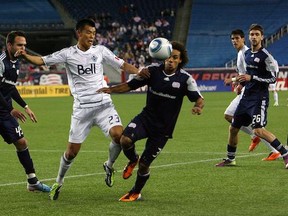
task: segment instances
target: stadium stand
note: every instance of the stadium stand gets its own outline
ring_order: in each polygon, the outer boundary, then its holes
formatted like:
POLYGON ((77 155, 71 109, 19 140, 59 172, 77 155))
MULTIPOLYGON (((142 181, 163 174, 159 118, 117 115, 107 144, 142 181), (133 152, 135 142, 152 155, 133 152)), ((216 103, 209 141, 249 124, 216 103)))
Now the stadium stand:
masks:
POLYGON ((59 15, 49 0, 31 0, 27 1, 17 0, 11 1, 1 1, 0 14, 0 30, 7 29, 16 29, 14 28, 23 29, 34 29, 57 28, 63 28, 63 23, 59 15))
POLYGON ((265 28, 265 37, 275 33, 280 27, 288 23, 288 15, 286 11, 288 5, 288 1, 282 0, 256 0, 252 1, 248 0, 236 0, 232 1, 220 0, 193 0, 192 13, 190 23, 189 32, 186 45, 188 49, 188 53, 191 60, 188 65, 188 67, 196 68, 211 67, 224 67, 226 62, 234 58, 235 56, 235 51, 231 45, 229 38, 231 30, 238 28, 243 29, 246 33, 251 23, 260 23, 265 28))

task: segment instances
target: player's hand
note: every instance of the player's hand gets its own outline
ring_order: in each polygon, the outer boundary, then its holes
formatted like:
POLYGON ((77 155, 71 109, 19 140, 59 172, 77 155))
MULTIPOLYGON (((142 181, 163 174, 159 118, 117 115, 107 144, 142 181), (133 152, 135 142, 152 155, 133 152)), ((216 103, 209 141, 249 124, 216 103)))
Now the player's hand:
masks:
POLYGON ((224 85, 228 86, 229 85, 232 83, 232 78, 227 78, 225 79, 224 80, 224 85))
POLYGON ((11 110, 11 115, 15 118, 20 120, 21 122, 25 123, 26 121, 26 117, 23 113, 18 110, 13 108, 12 112, 11 110))
POLYGON ((103 87, 105 88, 98 89, 97 92, 98 93, 106 93, 111 94, 111 89, 107 87, 103 87))
POLYGON ((26 108, 25 109, 26 112, 30 118, 32 122, 37 123, 37 119, 35 115, 32 110, 28 107, 26 108))
POLYGON ((26 51, 24 50, 17 50, 14 55, 15 58, 21 57, 22 55, 26 54, 26 51))
POLYGON ((239 83, 236 87, 235 85, 235 91, 237 95, 241 94, 242 88, 244 87, 240 84, 239 83))
POLYGON ((142 70, 141 68, 141 72, 140 70, 137 75, 141 77, 146 79, 149 78, 150 78, 150 73, 148 69, 149 68, 143 68, 142 70))
POLYGON ((202 112, 202 108, 196 106, 192 108, 192 114, 194 115, 198 114, 196 115, 200 115, 202 112))
POLYGON ((238 76, 237 80, 240 82, 250 81, 251 79, 251 75, 245 74, 246 75, 242 75, 238 76))

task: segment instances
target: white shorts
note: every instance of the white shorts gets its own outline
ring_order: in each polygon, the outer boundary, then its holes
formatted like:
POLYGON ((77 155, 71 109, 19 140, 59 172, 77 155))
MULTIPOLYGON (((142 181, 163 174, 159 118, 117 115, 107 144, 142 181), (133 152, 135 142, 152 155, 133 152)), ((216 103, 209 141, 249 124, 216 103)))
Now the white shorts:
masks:
POLYGON ((71 120, 69 136, 69 143, 83 143, 87 137, 90 131, 93 126, 98 126, 106 136, 109 136, 109 132, 112 127, 117 126, 123 126, 121 120, 113 104, 114 103, 107 103, 96 107, 88 108, 73 108, 73 112, 71 116, 71 120))
POLYGON ((274 91, 276 90, 276 81, 275 83, 269 84, 269 90, 274 91))
POLYGON ((234 98, 226 109, 224 113, 225 115, 234 116, 234 114, 239 103, 242 97, 242 93, 238 95, 234 98))

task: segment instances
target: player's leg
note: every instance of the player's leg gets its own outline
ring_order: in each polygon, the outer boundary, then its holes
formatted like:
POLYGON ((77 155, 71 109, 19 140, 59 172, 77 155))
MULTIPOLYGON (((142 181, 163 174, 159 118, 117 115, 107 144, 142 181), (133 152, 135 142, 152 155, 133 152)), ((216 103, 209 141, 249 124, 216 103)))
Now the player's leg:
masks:
POLYGON ((271 146, 281 153, 281 155, 283 158, 285 164, 285 168, 288 169, 288 153, 286 149, 277 138, 276 136, 269 131, 264 128, 266 126, 267 120, 267 114, 268 104, 266 100, 261 100, 263 101, 260 101, 258 106, 254 109, 253 115, 252 126, 254 128, 253 131, 256 135, 270 143, 271 146))
POLYGON ((141 192, 144 187, 150 176, 150 168, 151 163, 155 160, 162 150, 167 142, 168 139, 164 137, 148 137, 148 138, 146 142, 145 149, 143 152, 139 161, 139 168, 137 173, 137 177, 134 185, 132 189, 126 194, 119 199, 119 201, 129 202, 139 200, 141 197, 141 192))
POLYGON ((49 196, 51 200, 57 200, 61 189, 64 182, 65 175, 72 165, 75 158, 79 152, 82 144, 88 135, 90 131, 93 120, 92 116, 91 118, 92 109, 74 109, 71 116, 71 120, 69 136, 69 141, 67 145, 66 150, 62 156, 61 155, 58 173, 56 178, 56 182, 52 186, 49 196))
POLYGON ((3 118, 0 122, 0 133, 4 140, 9 144, 13 143, 16 149, 19 161, 23 167, 27 176, 27 189, 30 191, 39 191, 48 192, 50 191, 50 187, 46 185, 41 183, 36 176, 33 161, 30 155, 30 153, 28 147, 27 141, 24 137, 23 131, 18 123, 15 119, 15 118, 9 115, 4 121, 3 118))
POLYGON ((122 149, 120 143, 120 139, 123 132, 123 128, 121 120, 113 104, 111 103, 107 103, 109 104, 105 104, 99 109, 97 109, 97 116, 95 116, 95 125, 97 125, 107 137, 110 136, 111 140, 109 146, 109 150, 108 157, 107 161, 104 162, 103 167, 106 174, 105 179, 105 181, 107 186, 112 187, 114 183, 114 174, 115 172, 113 166, 116 160, 120 154, 122 149))
POLYGON ((143 127, 143 123, 140 119, 140 114, 133 119, 124 130, 123 135, 122 135, 120 140, 121 146, 123 150, 124 155, 129 159, 129 161, 126 166, 125 166, 123 171, 123 175, 122 175, 124 179, 128 179, 131 176, 134 169, 138 162, 139 158, 139 156, 136 151, 135 147, 135 143, 136 141, 147 137, 147 132, 144 126, 143 127))

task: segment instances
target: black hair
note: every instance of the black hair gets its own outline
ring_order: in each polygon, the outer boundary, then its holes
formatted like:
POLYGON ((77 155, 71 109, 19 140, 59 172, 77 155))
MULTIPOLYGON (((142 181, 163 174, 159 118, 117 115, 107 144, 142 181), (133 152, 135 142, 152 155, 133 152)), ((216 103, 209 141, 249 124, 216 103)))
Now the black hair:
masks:
POLYGON ((22 31, 13 31, 9 32, 6 38, 6 44, 11 43, 12 45, 15 41, 15 39, 18 35, 19 36, 26 38, 26 36, 24 32, 22 31))
POLYGON ((179 65, 179 66, 177 67, 182 68, 187 64, 189 60, 186 48, 185 47, 182 43, 175 41, 171 41, 172 47, 174 49, 180 51, 180 57, 182 61, 179 65))
POLYGON ((236 29, 232 31, 230 35, 230 36, 235 35, 240 35, 241 38, 244 38, 245 36, 244 32, 242 32, 244 31, 240 29, 236 29))
POLYGON ((95 27, 95 23, 92 19, 86 18, 79 20, 76 25, 76 31, 78 30, 82 30, 84 26, 85 26, 87 25, 91 27, 95 27))

